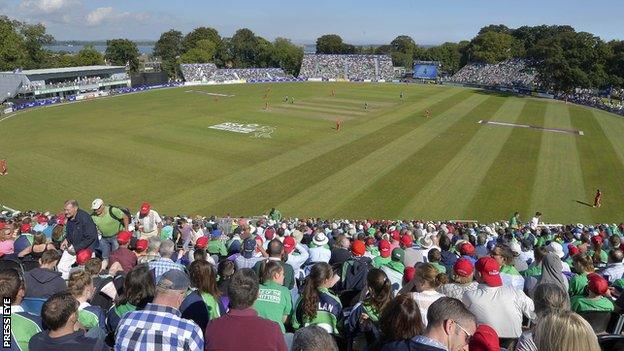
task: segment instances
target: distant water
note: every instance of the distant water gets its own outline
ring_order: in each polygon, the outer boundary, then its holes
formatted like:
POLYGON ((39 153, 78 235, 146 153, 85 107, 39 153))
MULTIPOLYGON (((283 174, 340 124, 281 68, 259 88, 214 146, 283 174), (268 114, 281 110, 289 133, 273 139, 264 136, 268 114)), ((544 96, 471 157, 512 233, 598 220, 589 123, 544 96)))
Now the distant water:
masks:
MULTIPOLYGON (((60 52, 63 51, 72 53, 76 53, 83 49, 84 45, 76 45, 72 46, 62 45, 51 45, 49 46, 45 46, 46 49, 56 52, 60 52)), ((136 46, 141 54, 151 54, 153 50, 153 46, 136 46)), ((106 45, 97 45, 93 47, 99 52, 104 53, 106 49, 106 45)))

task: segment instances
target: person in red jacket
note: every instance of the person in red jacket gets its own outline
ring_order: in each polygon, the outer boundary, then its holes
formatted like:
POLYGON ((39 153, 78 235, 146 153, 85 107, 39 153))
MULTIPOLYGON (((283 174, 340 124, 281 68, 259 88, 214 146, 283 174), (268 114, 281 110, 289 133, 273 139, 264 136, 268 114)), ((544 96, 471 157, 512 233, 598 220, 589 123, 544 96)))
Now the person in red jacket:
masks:
POLYGON ((600 190, 601 189, 597 189, 597 191, 595 195, 594 202, 594 203, 593 207, 597 207, 600 208, 601 206, 601 202, 602 194, 600 190))
POLYGON ((284 336, 278 324, 272 321, 259 317, 253 306, 259 292, 259 282, 258 277, 252 269, 244 268, 235 272, 231 279, 228 291, 230 309, 227 314, 209 322, 205 332, 205 351, 228 350, 286 351, 287 347, 284 336))

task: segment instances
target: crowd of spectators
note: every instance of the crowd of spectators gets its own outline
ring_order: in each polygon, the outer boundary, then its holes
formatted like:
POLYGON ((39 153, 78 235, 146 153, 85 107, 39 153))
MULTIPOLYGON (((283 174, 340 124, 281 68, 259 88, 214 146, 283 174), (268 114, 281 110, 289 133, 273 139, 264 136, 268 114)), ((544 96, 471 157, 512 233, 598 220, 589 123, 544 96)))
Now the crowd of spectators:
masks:
POLYGON ((181 64, 180 69, 185 81, 189 82, 204 81, 208 81, 214 74, 217 69, 216 65, 213 63, 204 63, 202 64, 181 64))
POLYGON ((606 96, 595 90, 591 89, 582 89, 578 88, 572 93, 559 93, 555 95, 556 99, 567 101, 600 109, 621 115, 624 115, 624 89, 613 89, 611 93, 606 96))
POLYGON ((349 54, 342 55, 336 54, 306 54, 303 58, 299 77, 330 79, 342 79, 354 81, 362 81, 366 80, 377 81, 385 80, 390 82, 394 77, 394 71, 391 58, 387 55, 371 55, 349 54))
POLYGON ((114 82, 131 79, 127 74, 123 73, 124 74, 115 74, 110 77, 102 78, 98 76, 90 77, 79 77, 75 79, 61 82, 47 83, 44 81, 34 81, 27 85, 22 86, 19 92, 22 93, 28 93, 37 90, 50 89, 79 86, 78 87, 84 86, 95 85, 102 83, 114 82))
MULTIPOLYGON (((525 224, 516 213, 510 220, 490 224, 410 221, 360 221, 284 218, 276 208, 256 218, 223 218, 192 216, 163 217, 147 202, 142 203, 136 213, 95 199, 85 211, 74 199, 65 202, 62 213, 3 212, 0 218, 0 295, 11 300, 11 347, 15 350, 109 350, 324 350, 487 350, 600 351, 598 335, 607 332, 608 320, 624 306, 623 224, 573 225, 545 225, 538 214, 525 224)), ((600 338, 603 350, 622 350, 622 336, 600 338)))
POLYGON ((212 63, 206 64, 181 64, 180 67, 185 81, 190 82, 209 82, 207 81, 219 82, 243 80, 266 80, 288 78, 292 78, 292 76, 288 75, 280 68, 251 68, 229 69, 219 69, 212 63))
POLYGON ((532 62, 521 59, 511 59, 494 64, 472 63, 466 65, 459 70, 456 74, 449 78, 448 82, 485 86, 517 87, 529 89, 535 88, 540 86, 537 72, 532 62))

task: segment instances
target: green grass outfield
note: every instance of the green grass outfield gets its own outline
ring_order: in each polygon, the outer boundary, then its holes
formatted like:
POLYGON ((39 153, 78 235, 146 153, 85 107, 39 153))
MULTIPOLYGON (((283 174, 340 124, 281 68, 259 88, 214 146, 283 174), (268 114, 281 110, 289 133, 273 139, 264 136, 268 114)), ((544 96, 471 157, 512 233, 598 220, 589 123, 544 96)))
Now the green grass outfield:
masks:
POLYGON ((77 198, 86 208, 95 197, 136 210, 142 201, 148 201, 161 213, 256 215, 276 206, 287 216, 308 216, 354 218, 476 219, 482 221, 506 219, 517 209, 525 220, 538 209, 546 222, 618 222, 624 220, 624 119, 601 111, 555 101, 503 96, 470 89, 417 85, 337 83, 270 84, 185 87, 134 94, 27 111, 0 122, 0 157, 9 160, 9 175, 0 178, 0 203, 16 208, 59 211, 66 198, 77 198), (207 128, 225 122, 274 126, 271 138, 255 138, 251 135, 207 128), (524 128, 479 124, 480 119, 584 131, 582 136, 524 128), (603 190, 603 207, 598 210, 582 203, 591 203, 596 188, 603 190), (336 117, 344 120, 342 132, 334 130, 336 117), (265 112, 263 96, 268 93, 271 108, 265 112), (294 104, 281 102, 285 95, 296 97, 294 104), (235 96, 216 98, 202 91, 235 96), (424 118, 424 109, 431 109, 432 118, 424 118), (405 92, 405 101, 399 101, 400 90, 405 92))

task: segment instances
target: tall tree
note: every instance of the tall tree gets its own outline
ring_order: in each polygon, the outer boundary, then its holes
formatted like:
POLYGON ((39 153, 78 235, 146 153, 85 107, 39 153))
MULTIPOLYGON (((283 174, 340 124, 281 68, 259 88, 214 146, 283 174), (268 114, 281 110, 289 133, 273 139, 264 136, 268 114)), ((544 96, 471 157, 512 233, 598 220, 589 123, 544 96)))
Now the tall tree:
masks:
POLYGON ((185 52, 196 46, 200 40, 211 40, 216 46, 222 40, 217 30, 213 28, 207 27, 198 27, 186 35, 182 41, 182 52, 185 52))
POLYGON ((446 42, 441 45, 434 47, 428 49, 428 55, 431 60, 439 61, 441 64, 441 69, 442 71, 452 75, 453 74, 460 69, 461 65, 462 53, 462 46, 458 43, 446 42))
POLYGON ((212 63, 214 58, 215 53, 217 46, 211 40, 203 39, 198 41, 195 46, 181 55, 180 59, 182 63, 212 63))
POLYGON ((400 66, 404 67, 408 70, 412 69, 413 65, 414 58, 423 59, 422 55, 421 50, 416 44, 414 40, 410 36, 404 35, 400 35, 395 38, 390 44, 391 48, 392 48, 391 55, 394 66, 400 66))
POLYGON ((78 66, 103 65, 104 63, 104 56, 99 52, 92 46, 86 46, 77 53, 74 59, 74 63, 78 66))
POLYGON ((489 63, 496 63, 515 57, 520 57, 524 55, 524 47, 521 42, 509 34, 492 31, 487 31, 476 36, 471 42, 469 50, 472 61, 475 61, 489 63))
POLYGON ((273 61, 287 73, 297 76, 299 72, 303 57, 303 49, 291 43, 290 40, 283 38, 276 38, 273 44, 273 61))
POLYGON ((173 29, 169 30, 169 31, 162 33, 159 39, 155 44, 153 53, 155 57, 160 57, 162 61, 161 68, 171 78, 177 77, 179 74, 179 68, 178 61, 182 51, 182 44, 183 36, 181 32, 173 29))
POLYGON ((16 30, 15 23, 3 15, 0 19, 0 70, 13 70, 17 68, 24 68, 28 58, 28 54, 26 48, 23 38, 16 30))
POLYGON ((246 28, 243 28, 236 31, 230 42, 231 52, 235 67, 244 68, 253 67, 256 65, 260 51, 259 44, 259 40, 251 30, 246 28))
POLYGON ((130 71, 135 72, 138 70, 139 64, 139 52, 136 43, 127 39, 115 39, 111 40, 108 40, 105 55, 106 60, 115 65, 124 65, 128 64, 130 71))
POLYGON ((338 54, 345 53, 345 44, 340 36, 335 34, 327 34, 329 35, 324 35, 320 37, 316 40, 316 54, 338 54))

